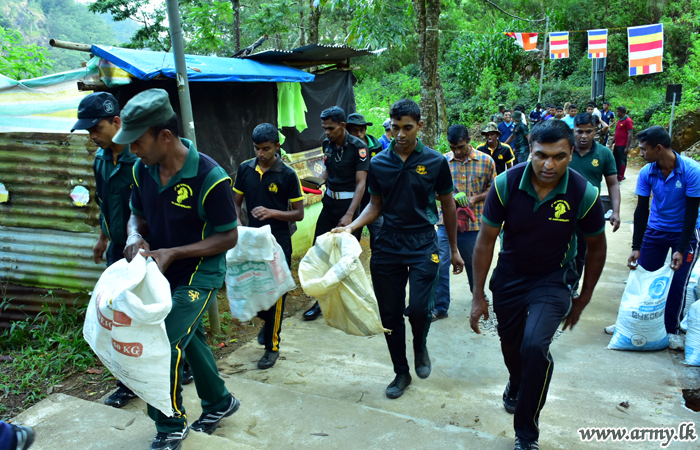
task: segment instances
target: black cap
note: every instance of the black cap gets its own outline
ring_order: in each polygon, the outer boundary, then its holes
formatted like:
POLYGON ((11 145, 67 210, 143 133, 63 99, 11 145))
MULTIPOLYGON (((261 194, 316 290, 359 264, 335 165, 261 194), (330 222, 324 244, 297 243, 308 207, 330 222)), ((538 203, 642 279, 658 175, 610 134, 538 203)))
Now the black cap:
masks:
POLYGON ((367 122, 362 114, 356 113, 354 113, 349 115, 346 121, 346 125, 368 126, 372 126, 373 124, 371 122, 367 122))
POLYGON ((74 125, 70 132, 80 129, 86 130, 93 127, 102 119, 118 116, 120 111, 119 104, 115 97, 111 94, 106 92, 97 92, 89 95, 83 98, 79 105, 78 112, 78 120, 74 125))

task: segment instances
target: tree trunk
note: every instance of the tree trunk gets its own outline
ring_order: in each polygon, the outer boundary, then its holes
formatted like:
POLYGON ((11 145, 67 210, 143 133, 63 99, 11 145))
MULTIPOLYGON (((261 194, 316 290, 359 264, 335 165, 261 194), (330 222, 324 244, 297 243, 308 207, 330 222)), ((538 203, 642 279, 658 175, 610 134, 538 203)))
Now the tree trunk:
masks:
POLYGON ((433 148, 436 146, 439 126, 437 85, 437 74, 439 47, 439 30, 440 0, 413 0, 417 32, 419 38, 418 53, 420 64, 421 88, 421 116, 425 124, 420 137, 426 146, 433 148))
POLYGON ((303 7, 302 7, 299 12, 300 18, 300 45, 298 46, 302 47, 306 45, 306 40, 305 27, 306 27, 303 7))
POLYGON ((309 0, 310 6, 309 24, 308 39, 308 44, 318 44, 319 38, 319 23, 321 15, 321 8, 320 4, 314 8, 313 4, 315 0, 309 0))
POLYGON ((439 74, 439 70, 438 69, 437 78, 437 105, 439 121, 439 133, 443 135, 447 135, 448 127, 448 121, 446 104, 445 99, 444 91, 439 74))
POLYGON ((234 48, 235 52, 240 51, 241 47, 240 17, 240 0, 231 0, 232 7, 234 15, 234 48))

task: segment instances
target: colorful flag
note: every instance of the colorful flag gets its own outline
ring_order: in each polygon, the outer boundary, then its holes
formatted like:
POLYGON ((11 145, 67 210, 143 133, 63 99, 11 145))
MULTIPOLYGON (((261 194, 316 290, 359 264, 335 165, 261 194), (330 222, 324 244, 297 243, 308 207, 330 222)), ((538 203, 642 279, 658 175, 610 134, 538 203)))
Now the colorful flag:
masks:
POLYGON ((608 33, 607 29, 599 29, 597 30, 588 30, 588 55, 589 59, 600 58, 607 58, 607 37, 608 33))
POLYGON ((662 61, 664 40, 663 33, 663 24, 656 24, 647 26, 629 27, 628 30, 629 66, 629 75, 632 76, 645 74, 658 73, 662 72, 662 61))
POLYGON ((516 39, 518 45, 522 47, 526 51, 532 51, 536 50, 536 46, 538 37, 538 33, 522 33, 506 32, 505 34, 510 37, 516 39))
POLYGON ((553 32, 549 33, 550 43, 550 59, 554 59, 569 58, 569 32, 553 32))

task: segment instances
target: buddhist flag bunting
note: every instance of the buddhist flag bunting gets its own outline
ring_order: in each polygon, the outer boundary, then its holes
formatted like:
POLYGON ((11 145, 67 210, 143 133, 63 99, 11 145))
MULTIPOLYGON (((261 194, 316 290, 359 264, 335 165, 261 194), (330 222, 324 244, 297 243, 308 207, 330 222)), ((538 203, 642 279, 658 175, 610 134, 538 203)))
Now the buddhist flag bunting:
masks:
POLYGON ((550 43, 550 59, 554 59, 569 58, 569 32, 553 32, 549 33, 550 43))
POLYGON ((588 30, 588 55, 589 59, 600 58, 607 58, 607 37, 608 33, 607 29, 599 29, 597 30, 588 30))
POLYGON ((536 50, 536 46, 538 37, 538 33, 522 33, 506 32, 505 34, 510 37, 516 39, 518 45, 522 47, 526 51, 532 51, 536 50))
POLYGON ((628 34, 629 56, 629 75, 632 76, 645 74, 658 73, 663 71, 662 66, 663 46, 664 42, 663 33, 663 24, 655 24, 646 26, 628 27, 628 34))

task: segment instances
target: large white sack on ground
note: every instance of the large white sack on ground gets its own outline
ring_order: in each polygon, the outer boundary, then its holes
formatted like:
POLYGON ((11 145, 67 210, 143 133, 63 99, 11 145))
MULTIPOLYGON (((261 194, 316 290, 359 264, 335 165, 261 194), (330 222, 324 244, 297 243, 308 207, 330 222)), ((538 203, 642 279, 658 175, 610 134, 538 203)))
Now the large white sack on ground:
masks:
POLYGON ((171 349, 164 322, 172 307, 170 284, 152 259, 147 260, 139 254, 129 264, 124 258, 105 270, 94 289, 87 311, 83 332, 85 339, 109 371, 146 402, 169 416, 173 415, 170 388, 171 349))
POLYGON ((355 237, 348 233, 327 233, 318 237, 315 245, 306 253, 299 266, 299 277, 302 287, 307 295, 314 297, 318 300, 325 320, 328 325, 352 335, 365 336, 380 334, 389 331, 382 326, 372 285, 359 259, 362 249, 355 237))
POLYGON ((691 272, 687 288, 685 294, 685 304, 682 318, 686 317, 690 308, 698 299, 697 285, 700 278, 700 264, 696 263, 691 272))
POLYGON ((238 226, 238 244, 226 253, 227 270, 225 278, 229 303, 232 315, 242 321, 247 321, 256 316, 259 311, 266 311, 276 303, 281 296, 296 287, 295 283, 282 248, 272 234, 270 225, 257 228, 238 226))
POLYGON ((687 324, 687 332, 685 342, 685 363, 689 365, 700 366, 700 302, 695 302, 691 307, 686 318, 687 324))
POLYGON ((666 301, 670 288, 673 272, 667 261, 661 268, 653 272, 648 272, 639 265, 636 270, 631 270, 627 282, 620 305, 614 334, 607 348, 621 350, 650 351, 663 349, 668 347, 668 340, 664 322, 664 317, 666 301))

